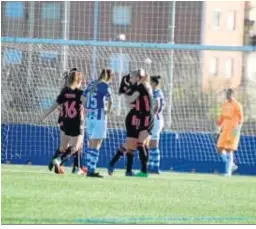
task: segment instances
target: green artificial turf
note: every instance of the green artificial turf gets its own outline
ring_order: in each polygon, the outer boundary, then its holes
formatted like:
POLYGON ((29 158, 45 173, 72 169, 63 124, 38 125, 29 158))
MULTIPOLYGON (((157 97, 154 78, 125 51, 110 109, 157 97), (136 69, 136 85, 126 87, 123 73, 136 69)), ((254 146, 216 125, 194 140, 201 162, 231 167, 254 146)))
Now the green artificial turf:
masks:
POLYGON ((66 168, 66 175, 57 175, 48 171, 46 167, 9 165, 2 165, 2 224, 118 224, 248 224, 256 223, 256 181, 255 177, 238 176, 224 177, 218 175, 198 174, 164 173, 160 175, 152 175, 147 178, 131 177, 124 177, 124 171, 119 170, 111 177, 107 175, 105 170, 99 170, 107 176, 104 179, 90 178, 79 175, 70 174, 70 170, 66 168))

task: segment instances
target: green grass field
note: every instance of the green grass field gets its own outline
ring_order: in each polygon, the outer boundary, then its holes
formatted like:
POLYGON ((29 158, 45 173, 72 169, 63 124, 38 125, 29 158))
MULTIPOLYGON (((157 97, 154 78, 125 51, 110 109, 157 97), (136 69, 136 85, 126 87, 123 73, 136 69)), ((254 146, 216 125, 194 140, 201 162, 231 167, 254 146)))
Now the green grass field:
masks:
POLYGON ((2 165, 2 224, 109 224, 225 224, 256 224, 256 177, 236 176, 229 178, 216 175, 194 174, 163 173, 161 176, 153 175, 148 178, 125 177, 124 172, 119 170, 111 177, 107 176, 103 179, 88 178, 83 176, 73 175, 68 170, 66 175, 58 175, 48 172, 47 167, 2 165))

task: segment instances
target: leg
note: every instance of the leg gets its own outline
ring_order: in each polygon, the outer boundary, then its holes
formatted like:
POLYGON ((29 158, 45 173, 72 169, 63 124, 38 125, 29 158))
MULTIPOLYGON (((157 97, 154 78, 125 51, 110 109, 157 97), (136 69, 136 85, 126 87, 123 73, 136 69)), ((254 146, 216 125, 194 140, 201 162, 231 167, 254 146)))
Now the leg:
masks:
POLYGON ((65 134, 63 130, 60 130, 60 146, 56 151, 51 160, 48 166, 48 168, 51 172, 53 168, 55 163, 57 162, 57 158, 61 156, 64 152, 65 154, 66 148, 67 150, 69 140, 65 134))
MULTIPOLYGON (((82 154, 83 146, 83 140, 81 144, 79 147, 78 152, 77 150, 73 156, 73 164, 72 173, 78 172, 78 174, 83 174, 87 173, 87 168, 83 166, 82 154)), ((84 135, 82 133, 82 139, 84 139, 84 135)))
POLYGON ((89 144, 89 148, 87 154, 88 152, 89 157, 88 164, 87 163, 88 171, 87 176, 96 177, 103 177, 94 171, 96 170, 96 169, 99 156, 99 150, 101 146, 102 142, 102 139, 91 139, 89 144))
POLYGON ((137 143, 137 139, 128 137, 126 138, 126 142, 118 149, 116 153, 112 159, 109 163, 108 170, 109 175, 112 175, 114 170, 114 167, 117 162, 120 158, 126 154, 127 160, 126 173, 131 173, 132 171, 131 172, 133 162, 134 152, 133 152, 136 148, 137 143), (130 150, 127 150, 128 149, 130 150))
POLYGON ((158 144, 159 146, 159 141, 157 140, 152 140, 150 141, 149 158, 149 168, 150 172, 159 174, 160 164, 160 152, 159 148, 158 144))
POLYGON ((119 147, 121 148, 119 148, 114 156, 109 163, 108 168, 108 174, 111 176, 113 173, 115 164, 117 163, 122 156, 124 156, 127 150, 127 149, 122 146, 119 147))
POLYGON ((126 164, 127 162, 126 167, 126 171, 125 175, 128 176, 132 176, 134 175, 132 171, 133 161, 135 153, 135 151, 137 147, 137 139, 133 137, 127 137, 126 142, 125 144, 128 149, 126 155, 127 159, 126 164))
MULTIPOLYGON (((61 160, 60 164, 57 164, 55 170, 55 171, 59 171, 64 170, 61 168, 65 162, 79 150, 79 146, 81 145, 83 139, 82 135, 79 135, 75 137, 69 136, 67 136, 68 140, 69 138, 70 146, 67 151, 60 156, 61 160)), ((59 173, 61 172, 56 172, 59 173)))
POLYGON ((147 130, 145 130, 140 132, 138 140, 138 146, 137 148, 139 152, 139 155, 141 163, 141 172, 136 175, 138 176, 147 177, 147 171, 148 173, 147 167, 148 157, 148 153, 145 146, 149 139, 150 139, 150 135, 148 134, 147 130))
POLYGON ((133 176, 134 174, 132 171, 133 162, 135 151, 136 150, 128 150, 126 155, 127 157, 126 174, 125 172, 126 176, 133 176))
POLYGON ((226 171, 225 171, 227 176, 231 176, 232 174, 233 158, 233 151, 228 149, 227 152, 227 158, 226 167, 226 171))

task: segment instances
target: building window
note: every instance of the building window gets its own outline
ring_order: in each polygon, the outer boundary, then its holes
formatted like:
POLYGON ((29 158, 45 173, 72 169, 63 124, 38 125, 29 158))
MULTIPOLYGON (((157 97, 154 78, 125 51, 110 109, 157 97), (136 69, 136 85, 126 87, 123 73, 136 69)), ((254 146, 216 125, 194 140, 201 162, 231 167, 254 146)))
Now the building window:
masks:
POLYGON ((218 74, 218 59, 217 57, 213 57, 210 61, 210 62, 209 74, 212 76, 217 76, 218 74))
POLYGON ((118 25, 130 25, 131 23, 131 6, 114 6, 113 11, 112 18, 113 24, 118 25))
POLYGON ((235 30, 236 16, 236 12, 233 11, 228 13, 227 26, 228 30, 231 31, 235 30))
POLYGON ((21 64, 23 56, 22 51, 21 51, 17 49, 5 49, 4 52, 4 63, 5 65, 12 64, 21 64))
POLYGON ((226 76, 228 78, 232 77, 233 73, 233 59, 230 58, 226 60, 225 77, 226 76))
POLYGON ((60 18, 60 3, 51 3, 47 2, 49 3, 43 3, 42 8, 41 15, 41 19, 54 20, 59 20, 60 18))
POLYGON ((24 16, 24 3, 22 2, 6 2, 5 5, 5 16, 9 18, 23 18, 24 16))
POLYGON ((110 58, 110 62, 111 68, 112 68, 114 72, 119 73, 117 72, 128 73, 129 71, 129 56, 126 54, 112 54, 110 58))
POLYGON ((213 11, 213 28, 215 29, 219 29, 220 27, 220 11, 221 10, 217 9, 213 11))
POLYGON ((46 52, 41 52, 40 55, 40 62, 42 67, 47 68, 55 69, 57 66, 57 52, 45 51, 46 52))

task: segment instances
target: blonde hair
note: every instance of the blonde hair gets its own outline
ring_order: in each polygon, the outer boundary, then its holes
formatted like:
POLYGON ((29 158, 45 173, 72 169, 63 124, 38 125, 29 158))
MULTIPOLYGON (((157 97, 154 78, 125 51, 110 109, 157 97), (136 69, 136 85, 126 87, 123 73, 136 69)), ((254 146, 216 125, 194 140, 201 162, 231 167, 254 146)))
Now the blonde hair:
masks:
POLYGON ((99 78, 98 79, 99 81, 103 81, 103 80, 107 82, 111 80, 114 75, 114 71, 113 73, 112 69, 108 68, 104 68, 100 74, 99 78))
POLYGON ((94 82, 96 83, 94 84, 89 92, 90 94, 95 92, 96 88, 99 83, 103 81, 108 82, 113 79, 112 78, 114 75, 114 71, 113 73, 112 69, 106 68, 104 68, 100 74, 99 79, 98 77, 98 81, 94 82))
POLYGON ((82 78, 82 73, 77 71, 72 71, 69 73, 68 82, 70 86, 75 84, 77 86, 80 80, 81 82, 82 78))

